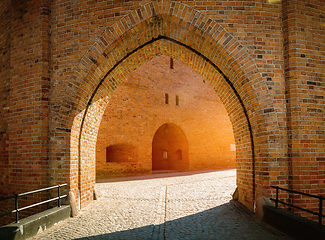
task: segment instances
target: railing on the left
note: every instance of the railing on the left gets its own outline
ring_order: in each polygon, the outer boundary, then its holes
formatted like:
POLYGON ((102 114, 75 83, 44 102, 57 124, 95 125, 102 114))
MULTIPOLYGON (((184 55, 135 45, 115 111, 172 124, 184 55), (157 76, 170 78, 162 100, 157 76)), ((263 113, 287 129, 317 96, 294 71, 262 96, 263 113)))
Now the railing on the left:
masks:
POLYGON ((46 188, 36 190, 19 194, 16 194, 8 197, 2 198, 1 197, 0 202, 6 200, 14 198, 15 200, 15 209, 9 212, 1 214, 0 217, 3 217, 10 214, 15 213, 16 215, 16 223, 18 223, 19 219, 19 212, 37 206, 47 203, 54 202, 52 201, 57 201, 57 206, 60 207, 61 205, 61 199, 67 197, 67 195, 61 195, 60 190, 60 188, 67 185, 66 183, 64 184, 62 184, 46 188), (19 205, 18 201, 19 197, 25 196, 31 194, 37 193, 39 192, 46 191, 57 188, 58 189, 57 192, 58 196, 47 200, 30 205, 20 208, 19 209, 19 205))

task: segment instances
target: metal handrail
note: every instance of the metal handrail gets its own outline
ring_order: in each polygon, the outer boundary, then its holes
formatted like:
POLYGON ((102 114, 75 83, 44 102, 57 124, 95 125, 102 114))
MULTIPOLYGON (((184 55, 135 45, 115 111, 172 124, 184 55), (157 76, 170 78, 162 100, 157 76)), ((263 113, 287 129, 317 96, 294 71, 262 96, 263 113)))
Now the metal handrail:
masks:
POLYGON ((272 198, 269 198, 273 201, 275 201, 276 206, 274 207, 278 208, 278 204, 280 203, 285 205, 291 207, 304 211, 310 213, 314 215, 318 215, 319 219, 318 220, 319 225, 322 224, 322 218, 325 217, 325 216, 322 212, 323 206, 323 200, 325 200, 325 198, 324 197, 320 195, 320 196, 310 194, 297 191, 283 188, 276 186, 270 186, 271 188, 275 188, 276 190, 276 199, 272 198), (279 199, 278 194, 279 196, 279 190, 282 190, 287 192, 292 193, 298 194, 310 197, 319 199, 319 209, 318 213, 307 209, 296 206, 292 204, 287 203, 280 200, 279 199))
POLYGON ((12 213, 16 213, 16 223, 18 223, 19 219, 19 215, 17 214, 21 211, 37 206, 54 201, 58 200, 58 207, 61 207, 61 199, 67 197, 67 195, 60 195, 60 187, 65 186, 67 186, 66 182, 65 184, 62 184, 46 188, 36 190, 19 194, 17 194, 3 198, 0 199, 0 201, 9 200, 7 199, 15 198, 15 209, 9 212, 1 214, 0 217, 2 217, 8 215, 12 213), (57 197, 40 202, 30 205, 20 208, 18 206, 18 197, 40 192, 49 190, 57 188, 58 188, 58 197, 57 197))

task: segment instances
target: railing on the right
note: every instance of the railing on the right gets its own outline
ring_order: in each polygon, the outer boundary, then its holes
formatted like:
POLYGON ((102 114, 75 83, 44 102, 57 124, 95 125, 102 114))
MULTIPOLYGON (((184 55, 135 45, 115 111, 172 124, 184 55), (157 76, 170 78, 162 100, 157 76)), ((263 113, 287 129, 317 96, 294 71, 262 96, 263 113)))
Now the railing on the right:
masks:
POLYGON ((318 222, 320 226, 322 223, 322 218, 325 217, 325 216, 323 213, 323 201, 325 198, 322 196, 318 196, 301 192, 293 190, 283 188, 276 186, 270 186, 271 188, 275 188, 276 190, 276 199, 272 198, 270 199, 273 201, 275 201, 276 208, 278 208, 279 203, 283 204, 287 206, 301 210, 318 216, 318 222), (279 190, 286 191, 286 192, 298 194, 314 198, 319 199, 319 208, 318 212, 316 212, 303 208, 294 205, 283 201, 279 200, 279 190))

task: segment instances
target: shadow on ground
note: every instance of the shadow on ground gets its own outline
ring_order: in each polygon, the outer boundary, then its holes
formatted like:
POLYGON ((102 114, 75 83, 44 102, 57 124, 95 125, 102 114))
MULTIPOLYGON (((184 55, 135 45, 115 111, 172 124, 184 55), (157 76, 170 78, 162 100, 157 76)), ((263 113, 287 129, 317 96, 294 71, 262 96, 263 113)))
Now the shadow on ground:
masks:
POLYGON ((230 202, 208 210, 174 220, 168 221, 163 224, 146 226, 138 228, 105 234, 101 234, 78 239, 84 240, 87 239, 95 240, 102 239, 116 239, 120 240, 125 239, 129 240, 146 239, 224 239, 261 239, 265 240, 272 239, 291 239, 267 225, 257 220, 254 215, 237 202, 231 201, 230 202))

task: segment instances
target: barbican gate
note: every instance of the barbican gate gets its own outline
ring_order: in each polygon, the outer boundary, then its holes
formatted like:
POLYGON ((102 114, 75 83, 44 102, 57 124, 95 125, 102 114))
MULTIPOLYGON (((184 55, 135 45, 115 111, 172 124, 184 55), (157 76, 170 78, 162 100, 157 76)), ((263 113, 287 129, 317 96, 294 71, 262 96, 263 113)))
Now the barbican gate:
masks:
MULTIPOLYGON (((4 196, 65 182, 80 201, 81 209, 92 200, 96 171, 96 147, 97 137, 103 114, 115 90, 138 68, 159 56, 165 56, 188 66, 201 75, 214 90, 226 109, 232 126, 236 150, 237 185, 239 192, 239 201, 252 211, 259 196, 272 197, 271 184, 315 194, 325 194, 325 98, 325 33, 325 2, 320 0, 285 0, 268 3, 264 0, 191 1, 147 0, 143 1, 103 0, 3 0, 0 4, 0 134, 0 196, 4 196)), ((289 201, 309 208, 310 202, 288 195, 289 201)))

